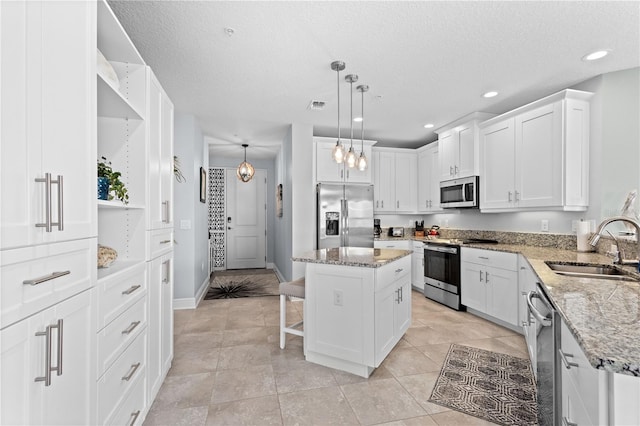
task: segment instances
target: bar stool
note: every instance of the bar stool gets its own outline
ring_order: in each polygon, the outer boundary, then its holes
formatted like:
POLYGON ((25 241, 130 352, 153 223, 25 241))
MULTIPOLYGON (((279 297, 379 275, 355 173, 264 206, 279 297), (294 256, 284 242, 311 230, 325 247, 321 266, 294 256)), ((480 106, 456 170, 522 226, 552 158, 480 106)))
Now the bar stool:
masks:
MULTIPOLYGON (((285 349, 285 333, 288 333, 300 336, 304 338, 304 330, 299 329, 303 324, 303 320, 288 326, 286 324, 286 300, 287 296, 291 297, 295 297, 303 299, 305 298, 305 279, 303 277, 290 282, 284 282, 279 284, 280 302, 280 348, 285 349)), ((303 313, 303 319, 304 317, 304 311, 303 313)))

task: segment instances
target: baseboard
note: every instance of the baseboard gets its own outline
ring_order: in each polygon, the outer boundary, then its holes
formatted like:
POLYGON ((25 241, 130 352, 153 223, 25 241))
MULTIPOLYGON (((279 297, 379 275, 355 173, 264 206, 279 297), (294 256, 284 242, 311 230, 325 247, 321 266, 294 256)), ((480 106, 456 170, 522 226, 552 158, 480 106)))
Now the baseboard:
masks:
POLYGON ((266 269, 275 269, 275 265, 276 264, 270 262, 266 263, 266 269))
POLYGON ((272 266, 273 267, 269 269, 273 269, 274 273, 277 275, 278 279, 280 282, 284 282, 285 281, 284 277, 275 264, 271 264, 272 266))
POLYGON ((195 297, 191 298, 182 298, 173 300, 173 309, 176 310, 195 309, 205 296, 207 292, 209 283, 209 277, 206 277, 201 285, 198 290, 195 297))

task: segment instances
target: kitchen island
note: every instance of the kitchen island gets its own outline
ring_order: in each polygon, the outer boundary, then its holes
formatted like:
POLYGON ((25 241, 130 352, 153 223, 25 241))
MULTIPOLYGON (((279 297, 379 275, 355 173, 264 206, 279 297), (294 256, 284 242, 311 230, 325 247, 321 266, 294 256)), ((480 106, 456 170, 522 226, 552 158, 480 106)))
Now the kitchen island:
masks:
POLYGON ((367 378, 381 363, 405 333, 411 323, 411 250, 404 250, 351 247, 341 247, 313 251, 292 257, 293 261, 306 262, 305 279, 304 332, 305 360, 347 372, 367 378))

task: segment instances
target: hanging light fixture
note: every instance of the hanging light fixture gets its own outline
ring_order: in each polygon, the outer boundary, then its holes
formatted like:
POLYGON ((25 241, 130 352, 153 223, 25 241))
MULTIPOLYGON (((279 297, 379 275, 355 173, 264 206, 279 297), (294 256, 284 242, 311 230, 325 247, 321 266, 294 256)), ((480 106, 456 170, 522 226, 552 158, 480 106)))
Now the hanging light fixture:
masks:
POLYGON ((254 175, 255 171, 252 165, 246 161, 246 148, 250 145, 246 144, 242 144, 244 151, 244 160, 237 168, 236 172, 238 179, 245 183, 250 181, 254 175))
POLYGON ((350 74, 345 77, 346 81, 350 83, 351 91, 350 89, 351 94, 350 96, 351 100, 350 127, 350 137, 351 141, 349 150, 346 155, 345 160, 349 168, 354 168, 356 165, 357 157, 353 149, 353 83, 358 81, 358 75, 350 74))
POLYGON ((344 70, 346 66, 345 62, 339 61, 335 61, 331 63, 331 69, 337 72, 337 76, 338 114, 338 139, 335 146, 332 151, 332 157, 335 162, 339 164, 343 162, 345 155, 344 148, 341 143, 340 132, 340 79, 339 75, 340 71, 344 70))
POLYGON ((361 94, 361 152, 356 164, 359 171, 366 171, 368 165, 368 161, 364 153, 364 147, 363 149, 364 143, 364 93, 369 90, 369 85, 360 85, 356 88, 361 94))

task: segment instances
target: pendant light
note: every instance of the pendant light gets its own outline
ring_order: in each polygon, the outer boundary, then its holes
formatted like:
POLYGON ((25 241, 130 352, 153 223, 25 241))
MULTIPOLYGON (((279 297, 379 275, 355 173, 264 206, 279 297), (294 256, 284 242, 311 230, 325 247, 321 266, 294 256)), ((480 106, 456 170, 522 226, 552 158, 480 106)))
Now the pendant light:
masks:
POLYGON ((245 183, 250 181, 254 175, 255 171, 252 165, 246 161, 246 148, 250 145, 246 144, 242 144, 244 151, 244 160, 237 168, 236 172, 238 179, 245 183))
POLYGON ((344 70, 346 66, 345 62, 339 61, 335 61, 331 63, 331 69, 337 72, 337 93, 338 97, 337 101, 338 107, 338 139, 335 146, 332 151, 332 157, 335 162, 339 164, 343 162, 345 155, 344 148, 341 143, 340 132, 340 79, 339 75, 340 71, 344 70))
POLYGON ((345 160, 349 168, 354 168, 356 165, 357 157, 353 149, 353 83, 358 81, 358 76, 354 74, 350 74, 345 77, 346 81, 350 83, 351 90, 350 91, 351 104, 350 123, 350 137, 351 141, 349 150, 346 155, 345 160))
POLYGON ((360 85, 356 88, 361 94, 361 152, 356 164, 359 171, 366 171, 368 165, 368 161, 364 153, 364 147, 363 149, 364 143, 364 93, 369 90, 369 85, 360 85))

